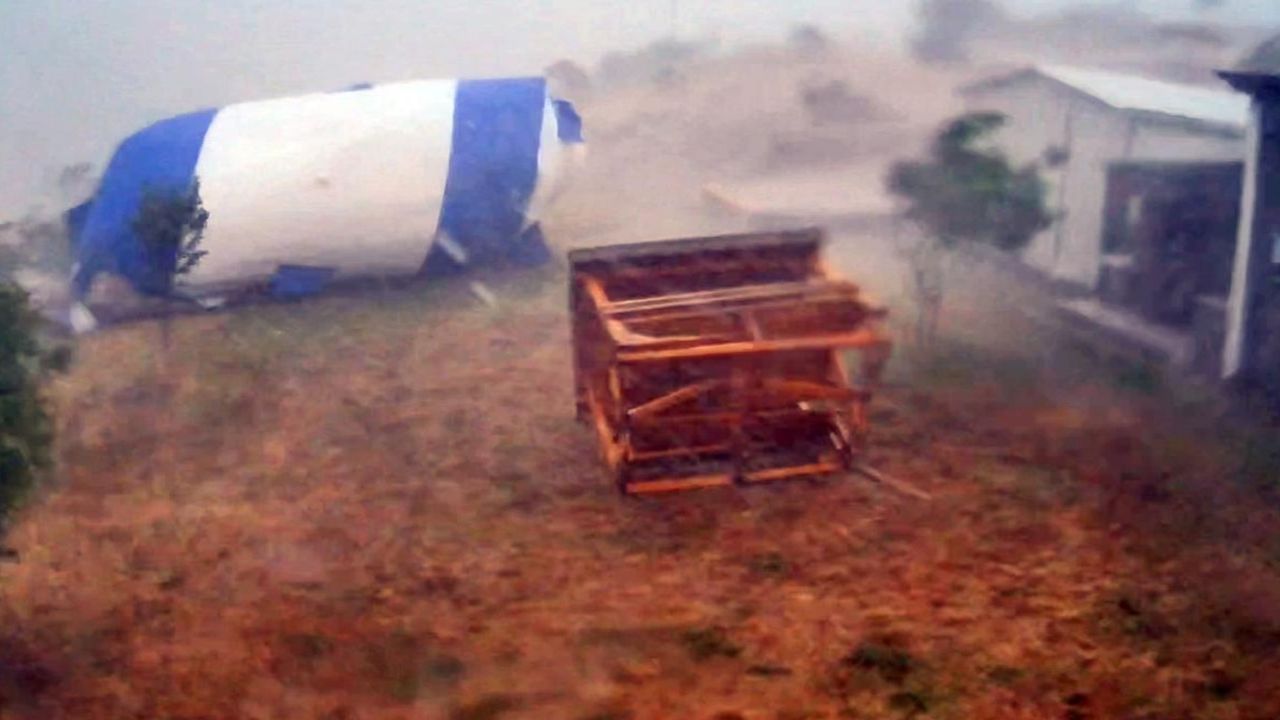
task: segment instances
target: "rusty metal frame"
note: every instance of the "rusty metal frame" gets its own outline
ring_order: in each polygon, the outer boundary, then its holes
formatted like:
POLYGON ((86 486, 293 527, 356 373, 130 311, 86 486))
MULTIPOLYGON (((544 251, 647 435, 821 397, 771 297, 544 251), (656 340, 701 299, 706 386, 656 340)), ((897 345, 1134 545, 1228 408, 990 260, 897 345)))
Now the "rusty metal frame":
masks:
POLYGON ((868 426, 866 407, 892 345, 880 325, 886 311, 868 300, 854 284, 831 273, 821 258, 822 234, 818 229, 665 241, 570 252, 570 301, 573 327, 575 386, 579 418, 593 426, 605 461, 623 493, 646 494, 705 487, 766 482, 832 473, 851 467, 863 449, 868 426), (844 357, 849 350, 861 354, 861 376, 854 384, 844 357))

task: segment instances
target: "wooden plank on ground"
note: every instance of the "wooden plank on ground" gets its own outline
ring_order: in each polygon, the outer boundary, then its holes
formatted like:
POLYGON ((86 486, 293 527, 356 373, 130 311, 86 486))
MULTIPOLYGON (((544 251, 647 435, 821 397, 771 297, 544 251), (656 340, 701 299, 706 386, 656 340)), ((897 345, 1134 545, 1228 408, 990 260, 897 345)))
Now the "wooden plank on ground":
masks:
POLYGON ((840 464, 831 462, 821 462, 812 464, 755 471, 744 474, 744 481, 750 483, 760 483, 813 475, 823 475, 838 472, 843 469, 840 464))
POLYGON ((905 495, 927 501, 932 501, 932 495, 904 481, 893 478, 878 471, 864 464, 857 464, 852 469, 856 472, 905 495))
POLYGON ((638 495, 659 494, 694 489, 729 486, 733 485, 733 477, 727 474, 697 476, 627 483, 626 490, 628 494, 638 495))

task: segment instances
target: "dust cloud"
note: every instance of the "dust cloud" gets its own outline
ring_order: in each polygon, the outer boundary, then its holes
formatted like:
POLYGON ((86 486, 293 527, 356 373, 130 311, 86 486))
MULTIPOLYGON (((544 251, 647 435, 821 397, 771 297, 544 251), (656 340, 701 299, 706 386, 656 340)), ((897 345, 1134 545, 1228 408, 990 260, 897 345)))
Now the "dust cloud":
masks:
POLYGON ((1145 365, 1119 367, 1046 329, 1054 298, 1011 257, 952 257, 939 343, 900 342, 870 407, 869 463, 924 490, 912 497, 853 477, 628 501, 614 492, 591 430, 574 422, 573 339, 566 314, 564 250, 683 236, 815 224, 829 228, 826 262, 886 306, 897 339, 907 338, 916 312, 901 251, 913 238, 884 182, 893 163, 924 154, 939 126, 962 110, 957 87, 1030 62, 1080 63, 1204 85, 1280 21, 1272 0, 1079 2, 974 0, 722 0, 307 3, 263 0, 52 1, 0 4, 0 95, 0 246, 56 304, 67 258, 40 248, 62 240, 51 217, 87 194, 117 140, 153 120, 198 107, 418 77, 545 73, 583 115, 588 160, 541 223, 558 259, 547 269, 474 273, 495 290, 484 303, 452 280, 194 314, 164 325, 138 321, 81 338, 73 371, 49 383, 58 429, 59 482, 23 512, 6 538, 25 562, 0 566, 0 715, 18 717, 564 718, 769 720, 848 717, 1278 717, 1280 512, 1275 509, 1275 439, 1246 434, 1219 441, 1218 405, 1194 394, 1169 398, 1145 365))
MULTIPOLYGON (((378 0, 357 4, 247 0, 207 3, 196 0, 119 0, 97 3, 56 0, 43 3, 0 3, 0 42, 7 59, 0 67, 0 95, 7 100, 0 127, 0 218, 13 220, 38 204, 57 211, 67 199, 56 191, 56 179, 64 167, 86 161, 101 169, 116 142, 141 126, 178 113, 240 101, 334 89, 365 81, 533 73, 563 57, 590 67, 610 51, 628 51, 661 38, 716 39, 726 48, 754 41, 779 39, 792 26, 807 22, 833 35, 882 49, 900 49, 917 29, 911 3, 875 0, 852 4, 838 0, 732 2, 675 0, 641 2, 563 0, 417 3, 406 0, 378 0)), ((1257 24, 1280 20, 1280 10, 1263 1, 1236 0, 1206 15, 1182 4, 1150 1, 1126 4, 1167 18, 1206 17, 1215 22, 1257 24)), ((1009 12, 1018 16, 1055 10, 1067 4, 1061 0, 1022 0, 1009 12)))
MULTIPOLYGON (((836 0, 816 0, 799 7, 781 2, 586 3, 558 0, 531 7, 516 3, 422 5, 392 0, 349 6, 239 0, 222 4, 130 1, 111 4, 45 3, 1 7, 0 38, 18 61, 0 66, 0 92, 17 101, 0 118, 0 219, 9 216, 4 245, 33 249, 22 228, 45 227, 64 209, 86 198, 117 141, 148 122, 177 113, 244 100, 418 77, 523 74, 547 69, 555 90, 577 102, 586 121, 591 161, 545 222, 553 242, 561 248, 739 229, 763 215, 775 222, 837 224, 882 236, 894 208, 882 181, 891 163, 922 152, 939 123, 961 110, 954 89, 974 79, 1032 62, 1073 62, 1086 55, 1094 65, 1190 82, 1212 83, 1212 69, 1228 65, 1263 34, 1256 21, 1273 13, 1238 1, 1219 8, 1172 8, 1166 3, 1102 5, 974 0, 863 3, 854 17, 836 0), (725 209, 725 197, 743 207, 725 209)), ((847 260, 887 300, 903 295, 899 262, 878 243, 848 242, 868 255, 847 260)), ((65 253, 40 251, 21 278, 49 306, 65 305, 65 253)))

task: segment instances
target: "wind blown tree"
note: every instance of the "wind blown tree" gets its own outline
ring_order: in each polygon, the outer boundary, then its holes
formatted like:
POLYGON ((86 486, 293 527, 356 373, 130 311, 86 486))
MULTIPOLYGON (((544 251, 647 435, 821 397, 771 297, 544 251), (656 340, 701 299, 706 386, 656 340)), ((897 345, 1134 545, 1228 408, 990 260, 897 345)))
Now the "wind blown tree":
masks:
POLYGON ((920 315, 916 336, 925 345, 933 340, 942 303, 946 269, 951 251, 966 244, 990 246, 1006 252, 1020 251, 1039 232, 1049 227, 1053 219, 1046 205, 1047 188, 1035 163, 1015 168, 1002 152, 986 141, 1007 121, 1002 114, 973 112, 950 121, 935 138, 927 160, 896 162, 888 177, 888 189, 906 202, 904 218, 921 231, 905 251, 912 274, 912 287, 920 315))
POLYGON ((150 189, 145 192, 132 225, 133 229, 149 255, 150 265, 156 274, 148 280, 151 290, 172 297, 178 278, 189 273, 207 253, 200 248, 209 215, 202 202, 199 179, 183 190, 164 190, 150 189))
POLYGON ((207 253, 200 247, 209 216, 203 205, 198 177, 186 190, 147 190, 131 225, 147 253, 148 266, 153 274, 145 280, 146 290, 166 298, 161 324, 163 346, 168 350, 170 339, 170 326, 174 301, 178 299, 177 285, 180 278, 190 273, 207 253))
MULTIPOLYGON (((164 298, 160 326, 162 352, 158 354, 158 363, 155 367, 157 388, 167 395, 172 393, 175 386, 169 379, 170 367, 171 325, 175 305, 180 298, 178 282, 196 267, 206 254, 201 245, 209 214, 203 205, 198 177, 186 189, 149 189, 144 195, 131 225, 147 254, 150 276, 144 279, 144 290, 164 298)), ((152 430, 157 436, 172 432, 174 402, 164 402, 151 416, 152 430)), ((171 443, 162 443, 157 460, 162 464, 172 451, 171 443)), ((149 479, 154 480, 156 463, 152 463, 148 469, 149 479)))
MULTIPOLYGON (((28 302, 27 292, 12 282, 0 281, 0 534, 4 530, 13 511, 34 486, 52 462, 53 425, 40 393, 40 382, 47 372, 61 369, 69 357, 65 350, 51 353, 42 348, 38 338, 39 318, 28 302)), ((0 548, 0 557, 12 557, 12 552, 0 548)))

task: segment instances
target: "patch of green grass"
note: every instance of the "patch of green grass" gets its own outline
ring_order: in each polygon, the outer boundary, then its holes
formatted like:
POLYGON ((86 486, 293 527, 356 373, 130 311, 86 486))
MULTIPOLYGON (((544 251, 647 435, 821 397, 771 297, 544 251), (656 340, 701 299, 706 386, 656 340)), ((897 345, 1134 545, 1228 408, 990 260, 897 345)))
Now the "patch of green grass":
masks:
POLYGON ((1121 639, 1155 649, 1166 647, 1176 634, 1178 630, 1166 620, 1152 601, 1146 598, 1139 589, 1127 588, 1100 599, 1094 613, 1094 625, 1103 635, 1115 639, 1121 639))
POLYGON ((419 676, 410 669, 397 670, 389 675, 387 687, 390 696, 400 702, 408 703, 417 699, 421 691, 421 681, 419 676))
POLYGON ((290 634, 284 638, 285 646, 296 655, 306 660, 313 660, 332 652, 335 646, 332 640, 326 636, 312 633, 290 634))
POLYGON ((1024 678, 1027 673, 1023 670, 1015 667, 1004 665, 999 665, 989 668, 986 672, 987 678, 994 684, 1004 687, 1009 687, 1015 684, 1024 678))
POLYGON ((1011 399, 1023 398, 1044 388, 1101 383, 1120 392, 1143 398, 1165 396, 1172 389, 1163 366, 1156 362, 1107 354, 1090 344, 1063 337, 1047 336, 1042 338, 1030 338, 1023 347, 997 349, 954 338, 939 339, 932 347, 913 350, 900 360, 907 381, 919 388, 935 390, 979 387, 996 388, 1011 399))
POLYGON ((1149 360, 1134 361, 1118 359, 1109 363, 1110 375, 1110 380, 1118 389, 1137 393, 1143 395, 1154 395, 1161 391, 1165 388, 1164 372, 1161 366, 1149 360))
POLYGON ((959 664, 949 663, 943 659, 927 663, 914 655, 904 646, 904 640, 895 634, 887 633, 869 636, 838 662, 820 685, 821 689, 845 703, 850 711, 861 712, 878 700, 900 718, 954 718, 956 700, 967 693, 973 669, 967 662, 958 658, 959 664))
POLYGON ((1055 468, 992 461, 978 464, 973 472, 976 476, 1013 503, 1009 506, 1010 513, 1015 519, 1041 521, 1037 515, 1027 516, 1028 512, 1049 510, 1072 505, 1080 501, 1082 492, 1079 484, 1069 472, 1055 468))
POLYGON ((423 670, 428 679, 445 683, 453 683, 460 679, 466 671, 466 665, 459 659, 450 655, 440 655, 429 658, 423 666, 423 670))
POLYGON ((1254 430, 1242 433, 1238 441, 1238 477, 1249 487, 1268 493, 1280 493, 1280 438, 1274 430, 1254 430))
POLYGON ((790 565, 784 556, 780 552, 772 551, 753 555, 748 562, 748 567, 752 572, 763 575, 784 575, 790 570, 790 565))
POLYGON ((688 630, 681 634, 681 642, 694 660, 705 661, 716 657, 737 658, 741 653, 742 649, 730 639, 725 629, 718 627, 709 627, 688 630))
POLYGON ((932 348, 919 351, 902 360, 910 381, 921 388, 970 387, 978 385, 993 385, 1014 393, 1028 392, 1042 382, 1042 369, 1034 356, 1030 354, 997 351, 959 340, 939 340, 932 348))
POLYGON ((761 677, 783 677, 792 675, 793 671, 789 667, 769 664, 754 664, 747 668, 745 672, 750 675, 761 677))
POLYGON ((876 674, 885 681, 895 685, 901 685, 911 673, 919 667, 918 661, 909 653, 904 650, 874 641, 865 641, 841 660, 843 665, 876 674))
POLYGON ((1131 594, 1122 594, 1116 601, 1119 619, 1119 626, 1124 633, 1131 636, 1156 640, 1166 635, 1172 630, 1164 620, 1163 621, 1149 604, 1136 596, 1131 594))
POLYGON ((388 696, 400 702, 409 703, 420 697, 424 690, 432 686, 449 685, 457 682, 466 671, 465 664, 459 659, 450 655, 435 653, 419 639, 407 633, 395 632, 381 642, 367 647, 365 653, 368 672, 373 681, 382 688, 388 696))
POLYGON ((929 712, 934 703, 932 697, 927 693, 916 690, 904 690, 895 693, 889 697, 888 702, 889 707, 902 713, 907 717, 914 717, 929 712))
MULTIPOLYGON (((505 509, 524 511, 533 510, 547 501, 548 493, 540 485, 537 478, 519 468, 518 463, 507 464, 503 461, 504 465, 491 476, 493 485, 503 498, 505 509)), ((495 450, 495 456, 502 456, 495 450)))

